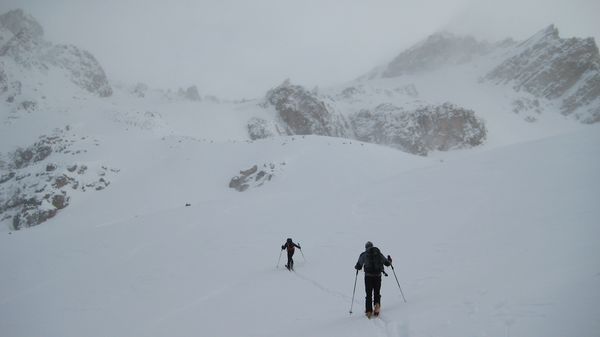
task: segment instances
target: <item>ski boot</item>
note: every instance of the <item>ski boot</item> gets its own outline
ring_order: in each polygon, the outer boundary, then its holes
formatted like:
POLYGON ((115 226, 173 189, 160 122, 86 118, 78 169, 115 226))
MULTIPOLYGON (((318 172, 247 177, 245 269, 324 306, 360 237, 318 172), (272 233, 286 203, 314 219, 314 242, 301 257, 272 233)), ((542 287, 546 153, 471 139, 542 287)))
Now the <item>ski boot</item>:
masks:
POLYGON ((378 315, 379 317, 380 309, 380 305, 378 302, 374 307, 374 311, 373 315, 377 317, 378 315))

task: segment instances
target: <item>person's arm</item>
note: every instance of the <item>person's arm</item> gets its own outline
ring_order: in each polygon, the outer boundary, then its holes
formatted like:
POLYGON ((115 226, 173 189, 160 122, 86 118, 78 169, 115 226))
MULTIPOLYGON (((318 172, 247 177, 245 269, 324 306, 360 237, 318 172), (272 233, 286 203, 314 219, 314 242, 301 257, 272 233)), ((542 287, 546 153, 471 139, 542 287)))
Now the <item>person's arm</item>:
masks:
POLYGON ((283 250, 286 248, 286 244, 288 243, 284 243, 281 247, 282 251, 283 250))
POLYGON ((391 266, 392 260, 391 256, 389 255, 388 254, 387 259, 382 253, 381 256, 384 260, 384 265, 387 266, 391 266))
POLYGON ((299 248, 300 249, 301 249, 300 245, 295 243, 293 243, 295 247, 299 248))
POLYGON ((363 265, 364 265, 364 253, 361 253, 355 266, 356 271, 357 270, 361 270, 363 265))

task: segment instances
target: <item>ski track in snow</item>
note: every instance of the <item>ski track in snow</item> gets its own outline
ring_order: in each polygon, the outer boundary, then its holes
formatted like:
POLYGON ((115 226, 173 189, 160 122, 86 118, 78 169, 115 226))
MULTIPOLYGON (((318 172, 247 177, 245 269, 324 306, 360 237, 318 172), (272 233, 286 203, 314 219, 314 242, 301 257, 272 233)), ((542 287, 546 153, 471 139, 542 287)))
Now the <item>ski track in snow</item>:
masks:
POLYGON ((352 298, 347 295, 338 291, 328 288, 324 286, 318 282, 314 280, 299 273, 295 270, 294 269, 294 274, 299 278, 311 284, 317 288, 330 295, 340 298, 348 300, 352 298))
POLYGON ((379 336, 386 337, 409 337, 408 329, 403 329, 404 325, 402 323, 386 319, 381 313, 378 317, 370 319, 372 320, 377 330, 379 336))
MULTIPOLYGON (((402 322, 397 322, 386 318, 381 313, 379 317, 375 317, 369 320, 375 327, 377 335, 383 337, 409 337, 408 329, 406 327, 402 322)), ((343 293, 324 286, 318 282, 295 271, 292 272, 299 278, 305 281, 324 292, 332 296, 345 300, 351 300, 351 297, 343 293)), ((353 303, 361 306, 364 302, 360 301, 360 295, 359 298, 355 298, 353 303)))

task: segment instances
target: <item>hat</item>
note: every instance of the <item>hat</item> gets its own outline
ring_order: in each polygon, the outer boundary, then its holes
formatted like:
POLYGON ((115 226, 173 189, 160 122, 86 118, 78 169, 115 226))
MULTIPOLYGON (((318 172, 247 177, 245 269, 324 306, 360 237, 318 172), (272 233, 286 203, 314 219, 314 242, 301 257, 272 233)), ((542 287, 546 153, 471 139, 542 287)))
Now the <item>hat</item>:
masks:
POLYGON ((365 249, 368 249, 373 247, 373 243, 369 241, 367 241, 365 245, 365 249))

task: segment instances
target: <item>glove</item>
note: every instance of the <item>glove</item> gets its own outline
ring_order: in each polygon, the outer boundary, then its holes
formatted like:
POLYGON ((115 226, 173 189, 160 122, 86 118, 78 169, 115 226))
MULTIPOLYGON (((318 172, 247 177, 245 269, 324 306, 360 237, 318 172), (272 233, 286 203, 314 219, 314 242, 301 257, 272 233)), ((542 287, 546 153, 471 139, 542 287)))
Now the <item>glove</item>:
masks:
POLYGON ((391 265, 392 262, 392 259, 390 255, 388 255, 387 258, 391 265))
POLYGON ((362 267, 360 264, 357 264, 356 263, 355 268, 358 272, 359 269, 360 271, 362 267))
POLYGON ((298 248, 301 249, 301 247, 298 243, 298 248))
POLYGON ((285 245, 284 244, 281 248, 283 251, 285 249, 285 245))

